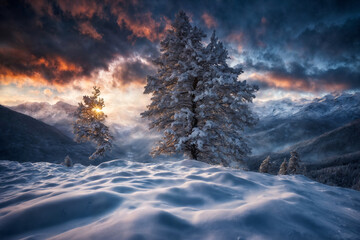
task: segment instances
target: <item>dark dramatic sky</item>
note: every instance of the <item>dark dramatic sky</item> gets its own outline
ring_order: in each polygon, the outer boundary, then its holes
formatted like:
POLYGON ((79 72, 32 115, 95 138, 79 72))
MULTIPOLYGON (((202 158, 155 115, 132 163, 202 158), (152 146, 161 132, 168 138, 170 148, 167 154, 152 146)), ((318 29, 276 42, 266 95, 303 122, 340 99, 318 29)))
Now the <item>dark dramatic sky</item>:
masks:
POLYGON ((94 1, 88 0, 26 0, 22 1, 10 0, 2 0, 0 4, 0 103, 11 105, 26 101, 42 101, 73 100, 88 90, 95 83, 103 87, 105 94, 109 100, 116 99, 122 107, 135 108, 148 100, 141 95, 146 75, 154 71, 149 61, 159 54, 159 41, 170 26, 175 14, 181 9, 188 13, 194 25, 201 27, 208 35, 215 29, 220 39, 228 48, 231 56, 230 65, 241 64, 245 72, 241 78, 260 85, 259 98, 267 99, 294 96, 316 96, 328 92, 359 89, 360 85, 360 1, 301 1, 297 0, 279 1, 204 1, 184 0, 180 1, 158 0, 154 1, 136 0, 127 1, 117 0, 94 1))

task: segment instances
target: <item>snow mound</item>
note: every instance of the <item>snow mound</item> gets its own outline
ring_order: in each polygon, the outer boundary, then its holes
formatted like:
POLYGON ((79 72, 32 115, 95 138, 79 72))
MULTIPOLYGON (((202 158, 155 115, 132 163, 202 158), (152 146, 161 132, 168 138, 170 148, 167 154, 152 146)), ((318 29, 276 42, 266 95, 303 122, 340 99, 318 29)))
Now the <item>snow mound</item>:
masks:
POLYGON ((302 176, 276 176, 212 166, 203 163, 187 160, 157 163, 140 163, 123 160, 115 160, 95 166, 86 167, 78 164, 71 168, 49 163, 20 163, 8 161, 0 161, 0 239, 126 239, 288 239, 357 239, 360 235, 360 192, 352 190, 328 186, 312 181, 302 176))

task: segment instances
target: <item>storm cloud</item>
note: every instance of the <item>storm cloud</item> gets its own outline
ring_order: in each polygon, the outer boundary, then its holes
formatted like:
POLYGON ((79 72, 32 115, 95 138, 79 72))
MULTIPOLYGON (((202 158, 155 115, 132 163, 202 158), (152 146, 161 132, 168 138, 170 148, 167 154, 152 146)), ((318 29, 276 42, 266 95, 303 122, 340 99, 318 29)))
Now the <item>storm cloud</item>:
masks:
POLYGON ((3 84, 20 83, 29 78, 34 81, 46 84, 67 85, 76 79, 89 78, 93 72, 99 70, 108 70, 111 63, 117 58, 131 59, 115 69, 112 75, 117 84, 125 85, 133 82, 144 84, 147 74, 153 73, 154 69, 149 65, 134 59, 138 56, 149 61, 159 54, 159 44, 175 15, 181 9, 188 13, 193 24, 203 28, 208 35, 215 28, 220 39, 227 45, 233 62, 242 64, 245 72, 250 75, 249 80, 260 84, 263 89, 272 88, 289 89, 303 91, 329 91, 359 88, 360 16, 360 1, 282 1, 278 0, 268 1, 173 1, 161 0, 156 2, 139 0, 135 1, 109 0, 102 1, 88 0, 71 1, 67 0, 48 1, 44 0, 4 0, 0 5, 0 80, 3 84))
MULTIPOLYGON (((19 80, 24 77, 30 77, 43 82, 62 85, 81 77, 89 77, 94 70, 101 69, 107 70, 110 62, 118 57, 129 57, 135 54, 139 54, 150 58, 157 52, 156 45, 151 42, 164 30, 165 25, 158 24, 156 29, 150 29, 155 26, 148 25, 144 28, 138 27, 139 22, 127 20, 127 16, 111 10, 124 8, 128 6, 118 6, 111 9, 95 1, 58 1, 49 3, 45 1, 11 1, 1 3, 1 17, 0 30, 2 34, 0 40, 0 60, 1 80, 6 82, 19 80), (151 35, 146 34, 151 31, 151 35)), ((143 25, 152 16, 146 15, 143 25)))
POLYGON ((155 72, 155 71, 154 67, 149 64, 143 62, 140 60, 136 59, 134 60, 130 60, 126 61, 123 63, 118 65, 115 69, 113 73, 113 77, 115 82, 119 83, 122 85, 124 85, 135 82, 141 84, 145 84, 146 80, 146 76, 155 72))

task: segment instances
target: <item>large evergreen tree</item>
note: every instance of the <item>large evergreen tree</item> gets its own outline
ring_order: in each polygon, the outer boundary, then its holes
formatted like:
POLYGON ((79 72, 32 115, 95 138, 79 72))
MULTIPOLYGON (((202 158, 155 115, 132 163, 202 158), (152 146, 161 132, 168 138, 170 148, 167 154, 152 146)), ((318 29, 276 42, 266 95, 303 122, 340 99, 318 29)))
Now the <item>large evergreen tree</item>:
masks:
POLYGON ((83 102, 80 102, 77 109, 75 113, 76 120, 73 126, 73 130, 75 135, 75 140, 78 142, 83 142, 90 141, 96 143, 96 151, 88 158, 93 159, 104 156, 107 151, 111 150, 113 137, 111 135, 109 129, 105 124, 106 116, 102 110, 105 106, 103 98, 100 98, 100 89, 94 85, 93 89, 92 96, 83 96, 83 102))
POLYGON ((150 126, 164 133, 163 138, 153 150, 153 155, 164 154, 183 153, 192 159, 215 164, 229 165, 232 161, 240 161, 250 150, 246 144, 242 134, 244 127, 252 125, 256 122, 247 104, 255 97, 253 93, 257 90, 257 88, 237 79, 242 72, 240 68, 229 67, 226 61, 229 57, 227 52, 222 43, 218 41, 214 33, 209 44, 205 47, 201 41, 206 36, 201 30, 190 25, 188 18, 184 12, 180 12, 176 17, 171 29, 161 43, 161 55, 154 62, 158 68, 157 74, 148 77, 144 94, 152 94, 151 103, 142 116, 152 121, 150 126))

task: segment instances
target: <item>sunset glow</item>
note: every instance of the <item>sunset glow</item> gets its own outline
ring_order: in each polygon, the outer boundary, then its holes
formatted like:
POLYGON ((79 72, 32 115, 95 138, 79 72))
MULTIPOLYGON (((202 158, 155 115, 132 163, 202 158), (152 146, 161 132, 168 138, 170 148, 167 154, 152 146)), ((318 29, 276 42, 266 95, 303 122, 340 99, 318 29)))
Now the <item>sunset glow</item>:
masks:
POLYGON ((103 111, 103 110, 99 108, 95 108, 92 110, 98 113, 104 112, 103 111))
POLYGON ((354 0, 287 0, 211 0, 0 0, 0 239, 65 239, 122 240, 145 239, 153 240, 252 239, 360 239, 360 0, 354 0))

